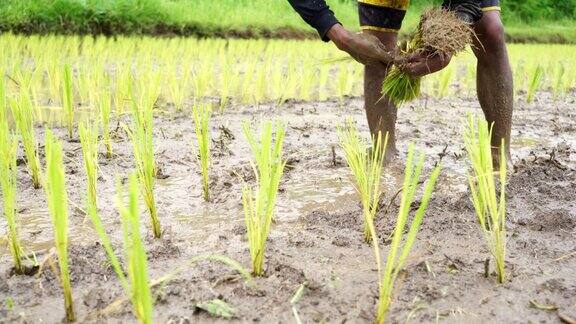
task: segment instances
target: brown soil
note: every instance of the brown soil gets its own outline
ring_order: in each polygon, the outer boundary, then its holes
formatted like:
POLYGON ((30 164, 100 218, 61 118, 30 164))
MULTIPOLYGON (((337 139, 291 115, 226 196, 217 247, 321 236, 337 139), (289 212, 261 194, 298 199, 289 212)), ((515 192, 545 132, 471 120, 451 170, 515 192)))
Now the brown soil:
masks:
MULTIPOLYGON (((371 248, 363 242, 361 212, 341 151, 338 147, 335 126, 349 114, 357 119, 363 132, 368 134, 360 98, 340 102, 288 103, 282 106, 236 107, 213 117, 212 128, 214 153, 211 192, 214 201, 206 203, 202 201, 200 175, 190 146, 194 138, 191 119, 187 116, 161 116, 156 121, 157 160, 167 178, 158 180, 156 194, 164 234, 161 240, 152 239, 147 214, 143 212, 151 278, 159 278, 196 255, 208 253, 228 255, 248 268, 249 260, 241 206, 241 179, 253 182, 248 160, 250 151, 240 131, 240 121, 279 118, 287 124, 285 152, 290 167, 283 178, 277 208, 277 221, 272 230, 267 250, 266 277, 255 279, 256 289, 248 287, 234 270, 220 264, 205 262, 195 264, 160 289, 155 290, 155 322, 198 323, 221 321, 196 308, 197 303, 219 298, 235 307, 237 322, 292 323, 294 319, 290 299, 301 283, 308 283, 303 295, 295 307, 304 322, 372 322, 377 296, 377 272, 371 248)), ((427 153, 427 173, 441 156, 445 167, 408 263, 398 282, 390 315, 391 322, 432 322, 438 320, 455 323, 476 322, 557 322, 576 318, 576 204, 573 199, 576 188, 576 151, 576 102, 552 102, 544 92, 536 103, 518 102, 515 114, 513 153, 516 171, 511 176, 508 192, 507 282, 499 286, 494 275, 484 278, 484 262, 489 255, 475 220, 466 183, 466 159, 461 139, 460 121, 468 112, 481 113, 476 100, 421 100, 401 109, 398 120, 399 158, 386 170, 386 206, 399 186, 403 160, 408 142, 414 140, 419 148, 427 153), (553 306, 558 310, 547 310, 533 305, 553 306)), ((87 218, 76 208, 71 208, 71 278, 78 319, 83 319, 124 295, 87 218)), ((3 243, 0 247, 0 322, 59 323, 64 317, 60 287, 48 263, 36 277, 11 275, 8 253, 3 243)), ((42 190, 34 190, 23 170, 19 177, 19 200, 22 234, 26 248, 35 251, 40 262, 49 254, 52 233, 42 190)), ((101 156, 101 177, 99 183, 100 212, 117 250, 121 252, 119 219, 113 204, 115 174, 125 177, 132 165, 130 143, 122 133, 114 145, 117 156, 109 160, 101 156)), ((65 142, 69 199, 81 206, 85 188, 79 143, 65 142)), ((384 254, 388 249, 387 237, 393 226, 397 199, 387 215, 380 212, 377 223, 384 254)), ((134 321, 128 304, 119 310, 91 322, 117 322, 134 321)), ((64 128, 58 133, 66 139, 64 128)))

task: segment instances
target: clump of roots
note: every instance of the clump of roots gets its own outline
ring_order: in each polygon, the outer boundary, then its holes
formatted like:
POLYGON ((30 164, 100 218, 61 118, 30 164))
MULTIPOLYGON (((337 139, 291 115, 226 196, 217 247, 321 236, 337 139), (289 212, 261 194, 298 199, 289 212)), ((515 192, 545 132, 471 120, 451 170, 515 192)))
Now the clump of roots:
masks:
POLYGON ((440 8, 434 8, 426 11, 422 14, 417 34, 420 39, 419 43, 419 47, 427 53, 431 55, 439 55, 445 57, 450 57, 464 50, 468 44, 472 44, 473 31, 470 25, 458 18, 454 11, 450 11, 440 8))
MULTIPOLYGON (((438 56, 442 57, 443 59, 448 58, 464 50, 468 44, 472 44, 473 30, 467 23, 457 17, 456 13, 440 8, 432 8, 423 13, 417 29, 410 41, 403 48, 400 53, 400 57, 407 57, 416 54, 423 54, 429 57, 438 56)), ((421 77, 412 77, 404 72, 401 63, 392 67, 383 82, 382 89, 382 94, 387 97, 398 106, 416 98, 420 95, 420 87, 421 77)))

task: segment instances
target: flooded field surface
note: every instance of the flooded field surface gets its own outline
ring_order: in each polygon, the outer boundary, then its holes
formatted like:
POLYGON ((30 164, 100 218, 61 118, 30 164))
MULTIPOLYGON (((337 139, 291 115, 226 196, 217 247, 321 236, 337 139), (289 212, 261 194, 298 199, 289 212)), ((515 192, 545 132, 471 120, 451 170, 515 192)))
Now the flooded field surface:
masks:
MULTIPOLYGON (((207 203, 202 198, 201 176, 192 144, 195 138, 191 116, 163 114, 154 120, 156 159, 164 177, 157 180, 155 192, 163 235, 161 239, 152 239, 148 215, 141 209, 151 279, 158 279, 182 266, 184 270, 154 289, 154 315, 157 323, 201 323, 222 321, 197 306, 219 298, 235 309, 233 322, 294 323, 296 315, 305 323, 372 322, 378 296, 378 276, 372 249, 364 243, 362 212, 350 173, 338 143, 336 126, 352 115, 366 137, 368 132, 360 98, 323 102, 289 102, 281 106, 267 105, 235 107, 214 115, 211 121, 212 142, 211 201, 207 203), (266 276, 254 279, 254 286, 247 284, 234 268, 210 261, 186 262, 199 255, 216 254, 229 256, 248 268, 250 264, 241 199, 242 183, 255 183, 250 164, 250 150, 240 128, 243 119, 257 124, 260 119, 281 119, 286 125, 284 155, 288 160, 276 206, 276 215, 266 252, 266 276), (297 303, 290 303, 293 295, 303 283, 306 288, 297 303)), ((576 172, 576 103, 573 95, 562 101, 553 102, 549 93, 541 93, 533 103, 518 102, 515 109, 512 150, 514 166, 508 185, 508 205, 507 282, 497 285, 492 263, 489 277, 485 278, 485 261, 490 255, 476 221, 467 184, 467 163, 462 138, 462 122, 468 112, 481 114, 477 101, 453 99, 423 99, 400 109, 398 121, 398 158, 385 168, 383 204, 375 222, 386 254, 400 199, 394 195, 401 186, 404 157, 410 140, 414 140, 418 149, 426 152, 426 175, 441 158, 444 167, 413 250, 396 286, 389 322, 508 323, 575 321, 576 317, 576 172)), ((7 243, 0 240, 0 322, 53 323, 64 320, 60 283, 57 278, 51 225, 43 190, 33 187, 22 166, 18 186, 18 201, 22 243, 27 251, 33 251, 41 267, 34 276, 12 275, 7 243)), ((72 288, 79 322, 134 322, 129 302, 121 302, 125 295, 83 210, 86 189, 80 142, 67 142, 64 128, 55 131, 64 141, 66 176, 70 205, 70 259, 72 288)), ((125 178, 133 167, 132 145, 121 128, 115 134, 113 158, 100 157, 99 199, 100 215, 117 251, 121 251, 122 233, 120 219, 114 203, 116 178, 125 178)), ((40 139, 44 130, 37 128, 40 139)))

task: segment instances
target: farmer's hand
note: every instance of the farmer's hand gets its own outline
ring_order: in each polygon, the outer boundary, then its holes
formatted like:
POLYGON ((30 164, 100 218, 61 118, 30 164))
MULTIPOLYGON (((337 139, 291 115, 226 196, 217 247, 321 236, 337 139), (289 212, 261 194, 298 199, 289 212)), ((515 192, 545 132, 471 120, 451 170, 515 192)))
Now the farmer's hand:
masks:
POLYGON ((408 74, 413 77, 421 77, 441 70, 447 66, 450 63, 451 57, 447 56, 435 55, 430 56, 430 54, 425 52, 415 53, 401 58, 396 60, 395 63, 402 71, 408 74))
POLYGON ((341 24, 336 24, 328 31, 327 35, 335 44, 339 49, 345 51, 357 61, 365 65, 387 65, 393 61, 393 55, 387 51, 381 41, 376 36, 367 34, 355 34, 348 31, 341 24))

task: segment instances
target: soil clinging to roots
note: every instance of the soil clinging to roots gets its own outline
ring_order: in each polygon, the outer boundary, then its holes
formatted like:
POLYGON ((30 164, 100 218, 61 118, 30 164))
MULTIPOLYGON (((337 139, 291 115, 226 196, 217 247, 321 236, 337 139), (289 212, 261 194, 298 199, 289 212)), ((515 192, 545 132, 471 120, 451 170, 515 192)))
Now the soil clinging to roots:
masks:
POLYGON ((416 37, 419 38, 417 48, 433 55, 452 56, 464 50, 468 44, 472 44, 473 38, 473 31, 471 26, 456 16, 455 12, 446 10, 441 8, 433 8, 426 11, 422 14, 416 37))

